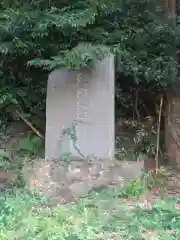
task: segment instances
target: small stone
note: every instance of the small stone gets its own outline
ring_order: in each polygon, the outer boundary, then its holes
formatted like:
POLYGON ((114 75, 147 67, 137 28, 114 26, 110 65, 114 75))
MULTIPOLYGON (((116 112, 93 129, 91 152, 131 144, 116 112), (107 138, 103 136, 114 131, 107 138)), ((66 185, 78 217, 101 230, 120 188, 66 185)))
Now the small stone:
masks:
POLYGON ((80 175, 81 171, 78 167, 77 169, 72 170, 68 172, 67 172, 66 176, 69 181, 80 181, 81 179, 81 173, 80 175))
POLYGON ((62 187, 61 189, 60 187, 56 193, 56 196, 52 199, 56 202, 59 202, 64 203, 71 202, 74 198, 74 197, 71 191, 68 187, 62 187))
POLYGON ((81 172, 80 168, 77 168, 72 171, 71 170, 71 174, 76 174, 81 172))
POLYGON ((94 176, 97 177, 100 175, 101 170, 101 166, 99 165, 93 165, 93 166, 89 168, 89 173, 93 178, 94 176))
POLYGON ((86 183, 88 182, 75 182, 77 183, 73 183, 70 185, 70 189, 74 197, 78 197, 83 196, 83 195, 88 193, 92 188, 93 187, 89 184, 86 183))
POLYGON ((72 160, 70 163, 68 169, 69 167, 69 171, 74 169, 77 168, 81 168, 83 164, 84 166, 85 162, 87 165, 87 162, 83 161, 72 160))
POLYGON ((104 171, 100 171, 99 174, 99 176, 103 176, 104 171))

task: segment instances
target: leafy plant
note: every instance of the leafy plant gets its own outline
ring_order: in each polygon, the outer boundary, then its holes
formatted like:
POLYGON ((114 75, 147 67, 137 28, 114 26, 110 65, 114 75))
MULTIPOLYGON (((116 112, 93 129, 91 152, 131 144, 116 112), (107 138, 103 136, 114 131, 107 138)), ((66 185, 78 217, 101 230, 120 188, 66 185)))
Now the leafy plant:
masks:
POLYGON ((66 163, 70 163, 71 161, 71 153, 67 152, 68 153, 63 153, 61 156, 62 161, 64 161, 66 163))
POLYGON ((13 191, 7 191, 0 195, 0 228, 0 237, 2 240, 11 239, 29 239, 29 240, 37 238, 42 240, 47 238, 51 240, 56 239, 85 239, 83 240, 114 238, 125 240, 136 239, 134 240, 145 239, 150 239, 154 232, 159 239, 169 239, 173 240, 179 238, 179 229, 180 227, 178 203, 178 199, 166 198, 163 200, 159 200, 149 209, 136 205, 138 203, 132 203, 132 207, 112 195, 112 191, 109 195, 107 188, 103 193, 92 192, 90 196, 81 200, 80 202, 67 207, 61 206, 51 208, 50 202, 35 195, 30 194, 26 191, 17 189, 13 191))
POLYGON ((143 185, 141 181, 139 180, 134 180, 136 181, 132 181, 126 184, 125 185, 120 192, 120 196, 123 197, 137 197, 141 195, 145 190, 147 190, 143 185))
MULTIPOLYGON (((149 132, 145 129, 143 125, 137 130, 135 137, 134 136, 134 141, 136 146, 135 151, 136 151, 140 154, 143 154, 149 157, 154 157, 156 154, 156 132, 150 131, 149 132)), ((161 147, 159 151, 159 155, 161 156, 163 155, 162 150, 163 148, 160 146, 161 147)))
MULTIPOLYGON (((64 67, 76 69, 88 66, 103 58, 112 54, 116 56, 116 70, 131 77, 135 83, 148 83, 153 91, 161 91, 165 87, 170 87, 178 80, 177 75, 177 67, 178 63, 174 57, 176 50, 179 46, 179 25, 173 27, 162 7, 157 8, 157 1, 153 0, 140 1, 142 0, 117 1, 109 2, 105 0, 99 0, 95 2, 87 0, 69 1, 67 2, 54 0, 50 1, 46 0, 40 1, 36 0, 32 1, 9 1, 1 1, 0 12, 0 64, 1 68, 0 72, 1 86, 4 92, 0 98, 6 104, 12 103, 21 108, 23 112, 31 113, 29 118, 33 119, 34 115, 44 119, 45 106, 46 86, 47 73, 54 69, 64 67)), ((2 112, 6 112, 5 107, 2 112)))
POLYGON ((39 138, 39 137, 31 135, 27 135, 29 136, 26 136, 19 141, 16 151, 19 152, 28 154, 32 156, 37 156, 42 150, 43 144, 42 139, 39 138))

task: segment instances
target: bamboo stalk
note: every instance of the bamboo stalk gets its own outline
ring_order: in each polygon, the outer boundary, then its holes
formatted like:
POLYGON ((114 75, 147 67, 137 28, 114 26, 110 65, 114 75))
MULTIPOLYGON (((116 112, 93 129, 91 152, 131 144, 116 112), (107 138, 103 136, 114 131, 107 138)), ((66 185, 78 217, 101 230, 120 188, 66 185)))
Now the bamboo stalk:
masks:
POLYGON ((42 139, 44 139, 44 137, 31 123, 18 111, 16 111, 16 113, 28 126, 32 129, 34 133, 42 139))
POLYGON ((163 96, 161 96, 160 101, 159 115, 158 118, 157 133, 156 149, 156 154, 155 158, 156 166, 156 173, 157 173, 159 165, 159 153, 160 137, 160 132, 161 120, 162 112, 163 100, 163 96))

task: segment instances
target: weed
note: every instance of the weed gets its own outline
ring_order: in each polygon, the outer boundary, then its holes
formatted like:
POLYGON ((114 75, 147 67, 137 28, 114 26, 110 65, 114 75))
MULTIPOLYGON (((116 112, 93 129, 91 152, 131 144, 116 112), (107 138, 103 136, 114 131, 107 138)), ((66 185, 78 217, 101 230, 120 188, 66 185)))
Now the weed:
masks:
POLYGON ((112 194, 112 190, 105 189, 100 192, 93 192, 86 198, 82 199, 74 205, 67 207, 63 206, 52 209, 44 207, 49 202, 45 199, 42 199, 23 190, 14 189, 16 190, 6 192, 0 196, 0 239, 3 240, 27 240, 25 239, 32 240, 36 239, 41 240, 47 239, 52 240, 56 239, 83 240, 100 240, 105 239, 140 240, 151 239, 150 234, 156 233, 157 237, 162 240, 168 239, 172 240, 178 239, 180 226, 180 211, 176 207, 178 200, 168 198, 163 201, 159 199, 152 209, 144 209, 140 207, 129 208, 129 207, 126 203, 119 200, 116 196, 112 194))
POLYGON ((120 191, 120 195, 118 196, 125 197, 137 197, 141 195, 145 190, 147 190, 140 179, 137 180, 133 181, 132 181, 126 184, 125 185, 120 191))
POLYGON ((150 190, 154 188, 163 188, 167 187, 167 183, 168 179, 166 175, 163 171, 163 169, 160 169, 158 173, 156 174, 145 173, 139 178, 133 181, 126 183, 120 190, 119 196, 122 197, 137 197, 150 190))
POLYGON ((71 161, 71 153, 68 152, 66 153, 61 154, 61 158, 63 162, 64 161, 66 163, 70 163, 71 161))
POLYGON ((31 156, 35 156, 39 155, 40 151, 41 152, 43 145, 42 139, 39 138, 39 137, 31 135, 27 135, 29 136, 26 136, 19 141, 16 151, 19 153, 23 153, 27 155, 27 154, 31 156))
POLYGON ((26 158, 31 158, 34 156, 38 156, 40 153, 41 152, 43 143, 42 143, 41 139, 35 136, 28 135, 19 140, 19 142, 13 147, 15 148, 10 151, 13 151, 13 155, 7 151, 6 154, 1 154, 0 157, 0 168, 6 171, 17 171, 21 169, 24 164, 25 157, 26 158))

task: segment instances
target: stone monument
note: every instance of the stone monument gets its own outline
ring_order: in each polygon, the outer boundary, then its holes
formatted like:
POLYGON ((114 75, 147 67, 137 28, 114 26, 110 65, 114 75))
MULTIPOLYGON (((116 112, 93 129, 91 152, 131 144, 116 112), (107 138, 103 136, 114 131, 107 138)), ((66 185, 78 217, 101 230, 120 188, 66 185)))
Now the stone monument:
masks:
POLYGON ((55 203, 66 203, 78 200, 79 197, 84 197, 91 190, 109 186, 123 186, 125 182, 140 176, 143 162, 128 164, 123 165, 121 161, 117 161, 114 159, 114 127, 115 129, 114 119, 114 59, 111 57, 106 59, 87 69, 83 69, 77 72, 66 69, 57 70, 51 73, 49 77, 47 91, 46 128, 45 159, 36 159, 24 165, 22 173, 27 188, 32 191, 38 191, 40 195, 48 197, 55 203), (67 134, 67 129, 71 129, 72 123, 76 123, 73 128, 77 141, 74 146, 74 139, 71 135, 67 134), (71 153, 72 158, 70 162, 61 161, 63 153, 71 153), (89 159, 93 161, 86 161, 80 157, 87 157, 91 155, 96 157, 89 159), (108 160, 113 158, 113 162, 108 160))
POLYGON ((53 71, 49 76, 47 89, 46 122, 45 160, 57 159, 65 153, 71 153, 71 157, 79 158, 81 154, 86 157, 92 155, 101 159, 114 158, 114 117, 115 113, 114 104, 114 57, 109 57, 89 68, 86 68, 76 72, 68 69, 62 69, 53 71), (70 128, 75 122, 76 126, 76 136, 77 140, 75 148, 74 142, 68 134, 63 134, 64 130, 70 128))

